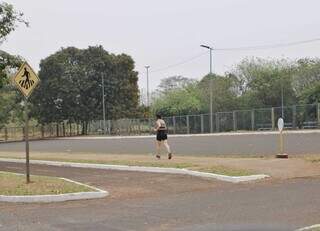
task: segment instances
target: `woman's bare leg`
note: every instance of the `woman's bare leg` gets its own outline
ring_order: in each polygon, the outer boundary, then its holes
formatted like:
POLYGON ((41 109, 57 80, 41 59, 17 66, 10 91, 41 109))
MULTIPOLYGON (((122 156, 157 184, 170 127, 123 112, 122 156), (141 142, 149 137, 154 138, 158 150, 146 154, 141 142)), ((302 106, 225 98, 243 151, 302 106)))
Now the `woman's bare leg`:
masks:
POLYGON ((172 158, 172 155, 170 147, 167 141, 168 140, 164 140, 164 145, 167 150, 169 160, 170 159, 172 158))
POLYGON ((159 158, 160 158, 161 145, 161 141, 158 141, 157 139, 156 144, 156 153, 157 151, 156 157, 159 158))

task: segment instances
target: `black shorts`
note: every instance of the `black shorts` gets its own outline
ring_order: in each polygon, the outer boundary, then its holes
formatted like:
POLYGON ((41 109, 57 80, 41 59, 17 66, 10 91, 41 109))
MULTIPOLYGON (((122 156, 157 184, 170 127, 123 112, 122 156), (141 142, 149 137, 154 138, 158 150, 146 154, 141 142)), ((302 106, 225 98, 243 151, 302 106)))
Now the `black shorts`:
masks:
POLYGON ((164 131, 161 130, 157 132, 156 140, 158 141, 167 140, 167 132, 163 130, 164 131))

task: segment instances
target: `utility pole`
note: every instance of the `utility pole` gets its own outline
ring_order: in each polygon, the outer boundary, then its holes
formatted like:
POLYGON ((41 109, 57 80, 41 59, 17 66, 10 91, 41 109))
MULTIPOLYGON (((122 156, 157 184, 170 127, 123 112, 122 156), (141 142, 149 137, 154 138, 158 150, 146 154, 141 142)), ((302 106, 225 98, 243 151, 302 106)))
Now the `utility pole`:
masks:
POLYGON ((283 120, 284 118, 284 91, 283 80, 281 80, 281 113, 283 120))
POLYGON ((105 107, 105 90, 104 86, 105 88, 104 83, 104 75, 101 76, 102 80, 102 102, 103 106, 102 104, 103 108, 103 127, 104 125, 103 131, 105 135, 106 133, 106 122, 105 107))
POLYGON ((149 108, 150 104, 149 91, 149 70, 150 66, 145 66, 146 70, 147 78, 147 105, 149 108))
POLYGON ((213 87, 212 70, 212 54, 213 48, 209 46, 203 45, 199 45, 204 48, 209 49, 210 53, 210 77, 209 75, 210 80, 209 84, 210 94, 210 133, 213 133, 213 87))

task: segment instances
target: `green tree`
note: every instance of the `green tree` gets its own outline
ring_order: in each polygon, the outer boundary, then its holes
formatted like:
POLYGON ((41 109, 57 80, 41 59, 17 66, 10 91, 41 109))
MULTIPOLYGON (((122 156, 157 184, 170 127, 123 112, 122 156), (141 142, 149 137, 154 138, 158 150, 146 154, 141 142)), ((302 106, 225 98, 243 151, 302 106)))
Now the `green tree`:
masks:
POLYGON ((264 107, 281 106, 281 92, 283 87, 283 92, 286 105, 296 104, 296 95, 293 86, 293 74, 295 69, 294 65, 286 60, 267 60, 256 58, 251 59, 245 59, 230 73, 237 78, 239 84, 238 86, 240 94, 239 103, 244 107, 264 107))
POLYGON ((34 105, 34 114, 41 123, 58 122, 65 121, 81 123, 87 123, 92 120, 102 119, 102 77, 104 81, 107 114, 107 118, 111 119, 127 117, 135 115, 138 107, 138 101, 137 72, 134 71, 134 63, 131 57, 126 55, 113 55, 104 50, 102 46, 97 46, 84 49, 79 49, 72 47, 64 48, 52 55, 41 61, 39 75, 42 83, 32 97, 32 101, 34 105))
POLYGON ((316 91, 319 90, 320 76, 320 59, 313 59, 305 58, 307 59, 302 59, 298 60, 293 75, 293 87, 300 102, 303 103, 314 103, 319 102, 320 99, 318 97, 320 93, 316 91))
POLYGON ((182 115, 193 114, 197 114, 201 112, 201 102, 200 95, 197 83, 193 83, 179 89, 171 90, 164 95, 156 99, 152 106, 152 111, 155 115, 155 113, 159 113, 164 116, 182 115))
POLYGON ((197 82, 196 81, 196 80, 188 78, 178 75, 174 76, 172 76, 167 78, 161 79, 161 81, 157 88, 157 91, 161 94, 163 94, 168 92, 172 90, 180 89, 188 86, 189 84, 197 82))
MULTIPOLYGON (((10 118, 20 118, 21 114, 21 107, 18 103, 21 99, 15 90, 10 84, 10 77, 16 72, 18 67, 21 65, 22 61, 21 57, 11 55, 4 51, 0 50, 0 127, 2 127, 9 122, 10 118)), ((0 2, 0 45, 7 37, 11 32, 15 30, 19 23, 28 24, 23 18, 23 14, 18 12, 14 10, 13 6, 5 2, 0 2)))
POLYGON ((236 107, 235 102, 236 104, 237 90, 237 80, 232 75, 222 76, 213 74, 211 75, 207 75, 199 82, 199 87, 201 94, 202 107, 202 111, 206 113, 210 111, 210 81, 212 81, 213 108, 213 111, 216 112, 232 110, 236 107))
POLYGON ((0 44, 3 42, 10 33, 16 29, 19 23, 25 24, 27 26, 29 25, 28 22, 23 19, 23 13, 19 12, 16 11, 12 5, 5 2, 0 2, 0 44))

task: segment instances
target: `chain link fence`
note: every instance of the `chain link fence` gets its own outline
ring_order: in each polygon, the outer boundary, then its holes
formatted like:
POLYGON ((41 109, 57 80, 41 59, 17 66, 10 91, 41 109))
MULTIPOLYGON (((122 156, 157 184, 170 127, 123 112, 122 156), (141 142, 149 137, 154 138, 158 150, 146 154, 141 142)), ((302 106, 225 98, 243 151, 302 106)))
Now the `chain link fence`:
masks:
MULTIPOLYGON (((320 128, 320 103, 316 104, 287 106, 283 108, 279 107, 245 110, 239 110, 228 112, 219 112, 212 114, 188 115, 167 117, 163 118, 167 124, 169 134, 197 134, 215 132, 246 131, 258 131, 275 130, 278 118, 283 116, 285 123, 285 129, 315 129, 320 128)), ((75 136, 83 134, 88 135, 147 135, 153 133, 154 119, 143 118, 141 119, 129 119, 107 120, 105 124, 105 130, 103 121, 93 121, 87 124, 59 123, 55 123, 42 126, 38 126, 30 127, 29 132, 30 139, 40 139, 56 137, 75 136)), ((0 141, 24 140, 24 129, 20 127, 5 127, 0 130, 0 141)))

